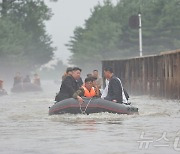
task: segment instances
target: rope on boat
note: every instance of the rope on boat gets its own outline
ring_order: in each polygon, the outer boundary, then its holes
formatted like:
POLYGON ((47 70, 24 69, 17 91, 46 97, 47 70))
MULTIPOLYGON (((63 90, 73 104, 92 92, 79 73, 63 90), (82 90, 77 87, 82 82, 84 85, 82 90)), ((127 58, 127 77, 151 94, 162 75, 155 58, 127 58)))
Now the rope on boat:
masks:
POLYGON ((80 107, 80 110, 82 114, 88 114, 86 112, 87 108, 89 105, 92 99, 91 97, 87 104, 84 111, 82 110, 81 103, 79 103, 80 107))

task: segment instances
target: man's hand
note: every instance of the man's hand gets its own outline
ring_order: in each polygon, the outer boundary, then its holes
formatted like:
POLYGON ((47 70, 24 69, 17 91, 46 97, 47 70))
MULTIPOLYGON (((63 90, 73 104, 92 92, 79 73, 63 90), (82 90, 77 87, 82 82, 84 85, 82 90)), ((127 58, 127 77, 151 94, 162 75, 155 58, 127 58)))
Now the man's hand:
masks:
POLYGON ((85 101, 79 96, 77 96, 77 99, 80 104, 81 104, 85 101))
POLYGON ((116 103, 117 103, 117 100, 111 100, 116 103))

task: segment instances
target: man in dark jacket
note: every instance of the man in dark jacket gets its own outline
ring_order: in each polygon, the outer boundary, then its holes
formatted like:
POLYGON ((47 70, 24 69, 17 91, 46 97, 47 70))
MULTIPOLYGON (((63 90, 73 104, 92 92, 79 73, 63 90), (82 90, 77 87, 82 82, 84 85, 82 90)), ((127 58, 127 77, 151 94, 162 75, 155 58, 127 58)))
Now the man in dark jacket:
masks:
POLYGON ((79 88, 77 81, 80 77, 81 71, 81 69, 77 67, 74 67, 72 70, 72 75, 67 76, 62 82, 59 93, 56 95, 55 100, 55 101, 59 102, 60 101, 68 98, 72 98, 73 95, 75 91, 77 91, 79 88))
POLYGON ((105 78, 109 80, 108 93, 106 97, 104 99, 118 103, 127 103, 127 99, 126 99, 122 85, 121 80, 113 74, 113 72, 112 68, 108 67, 110 68, 105 68, 104 71, 105 78))

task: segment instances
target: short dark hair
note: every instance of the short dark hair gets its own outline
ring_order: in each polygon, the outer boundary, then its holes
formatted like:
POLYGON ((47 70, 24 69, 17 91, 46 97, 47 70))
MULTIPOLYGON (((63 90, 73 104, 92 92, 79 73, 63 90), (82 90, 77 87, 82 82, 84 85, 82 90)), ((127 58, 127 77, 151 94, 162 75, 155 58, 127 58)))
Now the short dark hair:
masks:
POLYGON ((93 82, 93 78, 92 77, 88 77, 86 78, 85 79, 85 83, 88 82, 93 82))
POLYGON ((68 67, 66 70, 66 73, 73 71, 73 68, 72 67, 68 67))
POLYGON ((98 72, 98 70, 94 69, 96 70, 93 70, 93 73, 95 71, 98 72))
POLYGON ((93 77, 91 77, 93 81, 97 80, 97 77, 91 76, 93 77))
POLYGON ((88 77, 92 77, 92 74, 88 73, 87 76, 88 77))
POLYGON ((73 66, 72 71, 76 71, 79 70, 81 72, 83 70, 78 67, 74 67, 73 66))
POLYGON ((110 71, 108 72, 113 73, 113 71, 112 67, 107 67, 103 70, 106 71, 110 71))

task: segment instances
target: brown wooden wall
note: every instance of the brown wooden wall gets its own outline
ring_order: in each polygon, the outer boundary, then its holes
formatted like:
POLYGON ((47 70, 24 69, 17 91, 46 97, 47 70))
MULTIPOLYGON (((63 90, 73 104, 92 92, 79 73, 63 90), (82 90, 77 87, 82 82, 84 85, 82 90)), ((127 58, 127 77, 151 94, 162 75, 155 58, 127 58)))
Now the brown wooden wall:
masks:
POLYGON ((103 71, 105 67, 112 67, 116 76, 120 77, 125 88, 130 94, 143 95, 150 95, 164 98, 173 99, 180 99, 180 50, 175 50, 177 51, 165 52, 159 55, 145 57, 141 57, 123 60, 110 60, 102 61, 102 69, 103 71))

